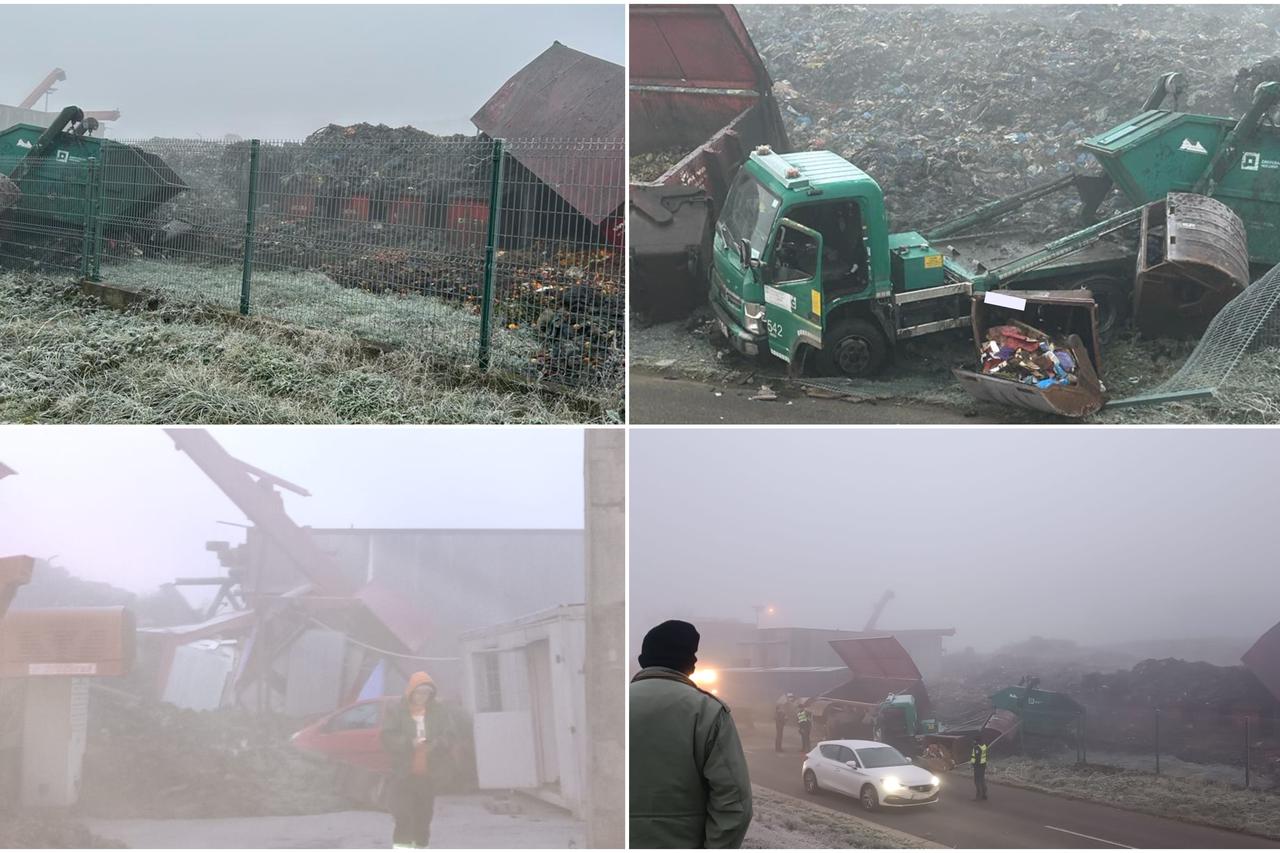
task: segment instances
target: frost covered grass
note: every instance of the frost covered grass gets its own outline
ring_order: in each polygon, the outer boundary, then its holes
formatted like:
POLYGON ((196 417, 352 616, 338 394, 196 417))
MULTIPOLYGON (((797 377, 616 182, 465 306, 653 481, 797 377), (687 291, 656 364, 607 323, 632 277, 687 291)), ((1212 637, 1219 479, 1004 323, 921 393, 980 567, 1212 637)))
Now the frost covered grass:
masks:
MULTIPOLYGON (((475 362, 481 325, 478 313, 432 296, 380 293, 340 286, 324 274, 312 271, 254 271, 251 292, 251 314, 267 318, 282 320, 321 330, 344 330, 365 339, 418 349, 432 356, 456 361, 475 362)), ((158 294, 198 304, 211 304, 232 311, 239 309, 242 269, 237 265, 198 266, 187 263, 142 259, 102 267, 102 280, 127 289, 158 294)), ((528 372, 539 347, 537 338, 522 329, 512 331, 497 324, 492 332, 491 366, 520 375, 528 372)))
POLYGON ((924 848, 937 846, 919 837, 895 830, 886 829, 866 820, 758 786, 753 786, 753 817, 743 847, 758 849, 846 849, 924 848))
POLYGON ((1106 804, 1139 812, 1280 839, 1280 794, 1271 791, 1247 790, 1205 778, 1166 775, 1092 764, 1080 766, 1022 757, 1009 757, 993 763, 989 772, 991 780, 1043 792, 1106 804))
POLYGON ((617 419, 620 415, 563 396, 480 376, 472 367, 443 365, 407 348, 371 357, 351 335, 259 320, 233 318, 220 311, 162 299, 157 310, 108 308, 67 283, 29 275, 0 274, 0 421, 34 423, 558 423, 617 419))

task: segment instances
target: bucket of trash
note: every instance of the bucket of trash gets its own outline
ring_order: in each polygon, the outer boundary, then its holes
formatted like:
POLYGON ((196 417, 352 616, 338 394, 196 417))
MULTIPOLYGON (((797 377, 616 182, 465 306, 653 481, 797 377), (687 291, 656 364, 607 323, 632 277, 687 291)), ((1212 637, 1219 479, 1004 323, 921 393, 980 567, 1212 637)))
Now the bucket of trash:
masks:
POLYGON ((978 354, 977 370, 954 369, 953 374, 974 400, 1012 406, 1065 417, 1082 418, 1099 411, 1105 403, 1105 390, 1098 376, 1101 350, 1096 303, 1088 290, 1064 291, 993 291, 973 295, 971 317, 978 354))

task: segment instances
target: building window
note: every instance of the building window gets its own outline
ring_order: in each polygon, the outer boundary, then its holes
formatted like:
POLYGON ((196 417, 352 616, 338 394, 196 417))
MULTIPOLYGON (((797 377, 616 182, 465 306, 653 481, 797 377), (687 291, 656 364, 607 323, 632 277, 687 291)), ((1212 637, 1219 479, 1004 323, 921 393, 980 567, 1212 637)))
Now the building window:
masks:
POLYGON ((503 710, 501 680, 500 652, 486 652, 474 654, 474 665, 476 684, 476 711, 481 712, 498 712, 503 710))

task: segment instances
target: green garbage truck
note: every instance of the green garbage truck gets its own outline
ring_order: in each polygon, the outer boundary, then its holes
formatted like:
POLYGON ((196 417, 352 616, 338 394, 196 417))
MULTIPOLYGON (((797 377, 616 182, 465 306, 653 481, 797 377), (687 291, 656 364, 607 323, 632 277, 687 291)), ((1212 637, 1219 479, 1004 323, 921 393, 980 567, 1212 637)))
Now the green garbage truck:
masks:
POLYGON ((1080 144, 1100 162, 1105 175, 1071 175, 992 203, 928 231, 891 232, 880 185, 857 166, 829 150, 779 154, 761 145, 738 171, 716 225, 709 267, 709 299, 721 334, 743 355, 772 355, 788 363, 793 374, 872 376, 885 365, 901 341, 973 324, 974 297, 1012 287, 1083 291, 1097 303, 1099 332, 1103 337, 1134 314, 1146 331, 1195 334, 1250 281, 1251 271, 1280 262, 1280 130, 1266 119, 1280 100, 1280 83, 1263 83, 1256 91, 1251 109, 1239 119, 1195 115, 1161 108, 1166 98, 1182 93, 1182 77, 1175 73, 1161 77, 1140 115, 1080 144), (1123 193, 1127 209, 1042 245, 974 231, 1032 201, 1074 186, 1089 217, 1115 186, 1123 193))

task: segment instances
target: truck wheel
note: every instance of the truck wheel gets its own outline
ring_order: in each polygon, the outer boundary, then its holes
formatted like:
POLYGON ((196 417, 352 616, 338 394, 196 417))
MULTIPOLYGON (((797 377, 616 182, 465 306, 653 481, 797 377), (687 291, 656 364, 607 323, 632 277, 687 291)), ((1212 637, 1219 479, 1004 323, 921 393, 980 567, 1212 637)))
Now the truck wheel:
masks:
POLYGON ((803 780, 805 791, 811 795, 818 793, 820 789, 813 771, 809 770, 804 772, 803 780))
POLYGON ((1128 321, 1132 305, 1132 289, 1117 277, 1103 274, 1087 277, 1075 283, 1076 289, 1086 289, 1091 291, 1098 306, 1098 316, 1099 336, 1105 342, 1111 339, 1128 321))
POLYGON ((818 353, 818 367, 822 375, 843 375, 852 378, 860 378, 875 375, 883 365, 887 352, 887 346, 879 330, 868 321, 860 319, 849 319, 838 322, 824 340, 823 347, 818 353))
POLYGON ((879 801, 877 791, 873 785, 867 784, 861 790, 860 801, 865 810, 872 812, 879 810, 879 801))

